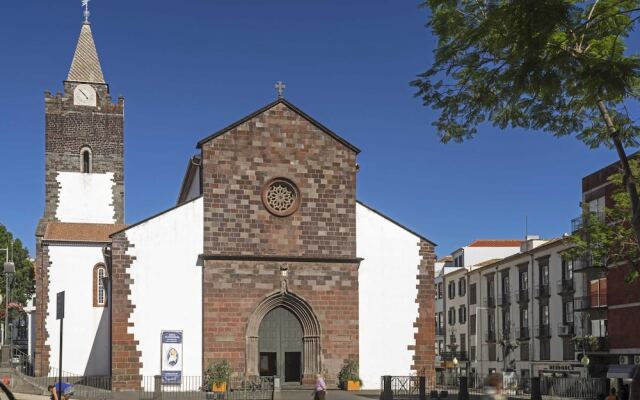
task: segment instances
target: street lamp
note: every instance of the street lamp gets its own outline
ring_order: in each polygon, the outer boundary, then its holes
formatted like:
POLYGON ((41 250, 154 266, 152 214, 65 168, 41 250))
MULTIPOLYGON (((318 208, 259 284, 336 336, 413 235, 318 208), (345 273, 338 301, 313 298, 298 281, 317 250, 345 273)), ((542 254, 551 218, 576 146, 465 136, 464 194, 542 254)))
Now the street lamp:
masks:
POLYGON ((585 354, 580 360, 580 363, 585 367, 587 367, 589 365, 590 361, 589 357, 585 354))
POLYGON ((5 344, 10 339, 8 326, 9 316, 9 309, 11 280, 15 272, 15 263, 8 261, 9 250, 5 249, 7 253, 6 261, 4 264, 4 270, 6 286, 5 307, 5 344))

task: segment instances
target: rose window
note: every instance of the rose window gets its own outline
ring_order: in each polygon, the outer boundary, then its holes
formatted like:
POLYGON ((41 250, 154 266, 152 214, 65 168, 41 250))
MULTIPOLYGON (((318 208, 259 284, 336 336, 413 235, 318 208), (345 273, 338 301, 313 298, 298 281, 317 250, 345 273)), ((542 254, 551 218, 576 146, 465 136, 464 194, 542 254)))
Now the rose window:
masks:
POLYGON ((299 193, 297 188, 293 183, 285 179, 279 178, 273 180, 267 185, 263 191, 263 201, 267 209, 272 213, 279 216, 289 216, 297 210, 299 203, 299 193))

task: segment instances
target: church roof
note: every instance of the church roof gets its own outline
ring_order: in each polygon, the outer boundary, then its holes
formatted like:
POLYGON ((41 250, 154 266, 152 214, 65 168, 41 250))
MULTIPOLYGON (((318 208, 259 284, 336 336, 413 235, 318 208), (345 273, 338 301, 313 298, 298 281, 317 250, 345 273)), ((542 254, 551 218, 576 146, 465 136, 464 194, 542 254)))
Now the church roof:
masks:
POLYGON ((357 154, 361 151, 355 146, 313 118, 308 115, 288 101, 283 98, 279 98, 262 108, 222 129, 205 138, 198 142, 197 147, 201 149, 202 145, 219 136, 231 130, 263 113, 275 106, 279 104, 283 104, 315 126, 322 131, 327 134, 353 151, 357 154))
POLYGON ((107 243, 111 242, 109 235, 126 227, 128 225, 120 224, 106 224, 84 223, 69 223, 51 222, 47 224, 43 240, 48 241, 80 242, 101 243, 107 243))
POLYGON ((476 240, 468 245, 468 247, 519 247, 523 241, 521 240, 486 240, 480 239, 482 240, 476 240))
POLYGON ((97 52, 91 29, 91 25, 86 21, 82 26, 79 39, 77 45, 70 70, 67 79, 69 81, 95 83, 105 84, 104 78, 97 52))

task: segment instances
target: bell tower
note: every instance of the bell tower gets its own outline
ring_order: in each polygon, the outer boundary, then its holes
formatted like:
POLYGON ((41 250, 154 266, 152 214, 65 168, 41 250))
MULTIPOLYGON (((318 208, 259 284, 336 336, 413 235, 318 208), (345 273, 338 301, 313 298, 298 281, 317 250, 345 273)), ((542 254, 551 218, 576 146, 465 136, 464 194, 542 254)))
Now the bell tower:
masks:
POLYGON ((87 223, 113 224, 124 222, 124 99, 120 97, 114 102, 103 74, 87 13, 82 25, 79 38, 67 78, 63 83, 64 92, 53 95, 49 92, 45 93, 45 210, 36 235, 41 237, 47 222, 87 223))

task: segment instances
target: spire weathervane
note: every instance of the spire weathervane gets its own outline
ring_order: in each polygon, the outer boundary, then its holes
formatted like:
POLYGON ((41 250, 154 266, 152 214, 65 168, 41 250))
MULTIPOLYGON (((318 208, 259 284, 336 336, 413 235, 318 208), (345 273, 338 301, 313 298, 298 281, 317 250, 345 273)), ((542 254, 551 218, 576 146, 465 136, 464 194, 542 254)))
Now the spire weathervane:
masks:
POLYGON ((280 99, 284 97, 284 91, 286 87, 286 85, 281 81, 277 81, 275 85, 275 87, 277 91, 277 95, 278 99, 280 99))
POLYGON ((87 23, 89 22, 90 11, 89 10, 89 5, 88 5, 90 0, 82 0, 82 5, 84 8, 84 18, 85 18, 84 22, 87 23))

